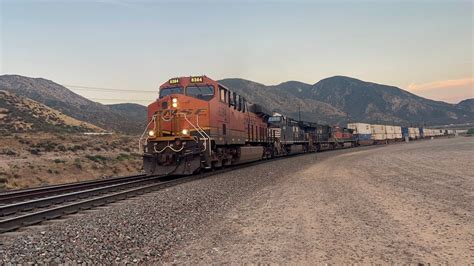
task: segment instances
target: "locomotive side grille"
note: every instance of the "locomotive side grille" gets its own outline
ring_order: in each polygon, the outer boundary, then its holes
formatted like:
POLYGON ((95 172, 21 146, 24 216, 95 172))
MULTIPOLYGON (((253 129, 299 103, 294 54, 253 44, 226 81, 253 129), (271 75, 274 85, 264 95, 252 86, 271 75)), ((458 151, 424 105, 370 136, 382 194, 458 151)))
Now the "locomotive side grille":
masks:
POLYGON ((270 128, 270 136, 274 138, 280 138, 281 136, 281 129, 279 128, 270 128))

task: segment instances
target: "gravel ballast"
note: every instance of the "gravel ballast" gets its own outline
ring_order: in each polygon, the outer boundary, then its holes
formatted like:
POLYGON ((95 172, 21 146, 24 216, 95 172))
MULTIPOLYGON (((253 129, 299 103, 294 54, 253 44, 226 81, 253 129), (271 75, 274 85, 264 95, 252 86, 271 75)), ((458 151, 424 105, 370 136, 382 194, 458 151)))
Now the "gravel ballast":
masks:
POLYGON ((140 263, 144 262, 207 263, 278 262, 295 263, 416 262, 472 262, 473 247, 468 242, 472 238, 473 218, 472 199, 473 180, 472 171, 473 141, 466 138, 455 138, 334 151, 294 157, 270 162, 194 181, 49 222, 0 235, 0 261, 8 263, 140 263))

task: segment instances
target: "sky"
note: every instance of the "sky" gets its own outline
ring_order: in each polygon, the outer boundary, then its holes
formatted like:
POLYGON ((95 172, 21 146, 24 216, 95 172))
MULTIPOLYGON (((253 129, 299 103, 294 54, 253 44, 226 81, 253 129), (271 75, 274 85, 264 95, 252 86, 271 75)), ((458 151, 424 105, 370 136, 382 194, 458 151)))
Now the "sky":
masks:
POLYGON ((232 78, 243 78, 269 85, 295 80, 313 84, 322 79, 337 75, 342 75, 382 84, 393 85, 427 98, 455 103, 474 96, 473 51, 473 1, 232 1, 129 1, 113 0, 91 1, 52 1, 0 0, 0 73, 46 78, 67 86, 77 93, 103 103, 132 102, 147 104, 155 99, 158 86, 173 77, 205 74, 213 79, 232 78))

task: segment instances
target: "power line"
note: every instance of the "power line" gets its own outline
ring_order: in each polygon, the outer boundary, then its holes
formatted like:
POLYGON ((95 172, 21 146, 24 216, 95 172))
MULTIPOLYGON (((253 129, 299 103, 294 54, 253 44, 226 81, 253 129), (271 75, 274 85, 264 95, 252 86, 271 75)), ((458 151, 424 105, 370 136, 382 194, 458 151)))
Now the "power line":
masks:
POLYGON ((131 92, 152 93, 158 93, 158 91, 137 90, 122 89, 108 88, 96 87, 92 87, 76 85, 71 85, 61 84, 64 86, 69 88, 73 88, 75 90, 91 90, 108 91, 112 91, 131 92))
POLYGON ((131 102, 135 101, 144 102, 149 102, 149 103, 153 102, 153 99, 139 100, 141 99, 115 99, 99 98, 86 98, 90 100, 101 101, 120 101, 131 102))

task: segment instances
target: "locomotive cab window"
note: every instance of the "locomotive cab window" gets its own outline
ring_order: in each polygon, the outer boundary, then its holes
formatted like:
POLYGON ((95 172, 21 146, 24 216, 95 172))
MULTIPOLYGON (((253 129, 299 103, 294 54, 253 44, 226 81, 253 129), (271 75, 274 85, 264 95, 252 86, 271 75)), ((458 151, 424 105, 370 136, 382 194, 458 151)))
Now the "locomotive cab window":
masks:
POLYGON ((169 88, 164 88, 160 89, 159 97, 160 99, 172 94, 183 94, 183 90, 184 91, 182 87, 173 87, 169 88))
POLYGON ((227 101, 227 90, 224 88, 220 86, 219 87, 219 93, 220 101, 226 103, 227 101))
POLYGON ((186 95, 189 96, 200 99, 205 100, 211 100, 214 96, 214 90, 213 86, 188 86, 186 89, 186 95))

